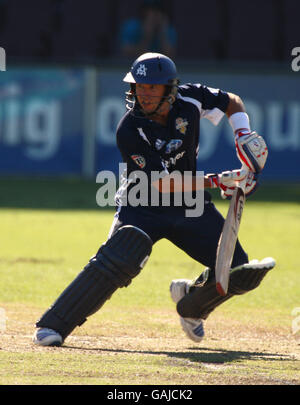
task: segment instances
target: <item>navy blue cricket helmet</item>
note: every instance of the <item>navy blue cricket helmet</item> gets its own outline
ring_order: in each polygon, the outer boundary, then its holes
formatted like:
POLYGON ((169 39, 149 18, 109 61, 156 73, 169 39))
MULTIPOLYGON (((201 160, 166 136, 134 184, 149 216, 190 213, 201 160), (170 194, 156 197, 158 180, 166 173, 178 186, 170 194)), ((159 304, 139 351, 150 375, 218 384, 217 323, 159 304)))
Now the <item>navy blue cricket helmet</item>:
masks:
POLYGON ((142 55, 135 60, 132 65, 131 69, 124 78, 123 81, 130 83, 151 84, 158 84, 173 85, 178 83, 177 70, 174 62, 168 57, 162 54, 158 53, 150 53, 150 52, 142 55))
POLYGON ((128 109, 138 105, 135 95, 135 84, 161 84, 166 85, 166 90, 163 99, 167 98, 171 104, 174 101, 177 93, 177 89, 179 82, 176 66, 174 62, 168 57, 159 53, 148 52, 138 57, 133 63, 130 70, 122 80, 130 84, 131 90, 125 94, 127 95, 128 109))

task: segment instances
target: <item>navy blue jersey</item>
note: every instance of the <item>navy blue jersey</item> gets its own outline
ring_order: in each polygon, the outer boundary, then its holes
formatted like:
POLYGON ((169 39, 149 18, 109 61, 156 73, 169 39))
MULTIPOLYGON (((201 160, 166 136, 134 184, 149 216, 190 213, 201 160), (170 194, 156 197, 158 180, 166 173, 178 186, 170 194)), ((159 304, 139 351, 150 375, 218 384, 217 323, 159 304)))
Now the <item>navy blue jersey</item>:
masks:
MULTIPOLYGON (((226 111, 230 99, 226 92, 197 84, 186 84, 178 87, 178 93, 169 113, 167 125, 164 126, 150 119, 132 114, 132 111, 128 111, 121 120, 117 129, 117 145, 123 158, 123 162, 127 164, 127 178, 132 171, 141 170, 145 172, 150 180, 152 171, 170 173, 175 170, 183 173, 189 171, 195 174, 196 170, 200 130, 200 118, 208 118, 213 124, 217 125, 226 111)), ((125 178, 124 183, 117 194, 117 198, 128 185, 125 178)))

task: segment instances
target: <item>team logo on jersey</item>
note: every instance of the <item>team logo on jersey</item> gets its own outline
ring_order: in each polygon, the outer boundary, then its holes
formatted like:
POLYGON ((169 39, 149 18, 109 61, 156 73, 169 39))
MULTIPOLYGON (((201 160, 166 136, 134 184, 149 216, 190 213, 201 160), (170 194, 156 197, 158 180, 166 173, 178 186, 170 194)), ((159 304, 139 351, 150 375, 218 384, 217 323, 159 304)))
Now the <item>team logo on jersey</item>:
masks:
POLYGON ((147 69, 145 65, 144 64, 140 64, 137 69, 136 73, 137 75, 146 76, 146 71, 147 69))
POLYGON ((166 141, 159 139, 158 138, 155 142, 155 146, 157 150, 159 150, 163 147, 166 142, 166 141))
POLYGON ((176 150, 182 145, 183 141, 179 139, 172 139, 167 145, 165 151, 168 154, 176 150))
POLYGON ((131 155, 131 157, 140 168, 143 169, 146 165, 146 161, 144 157, 140 155, 131 155))
POLYGON ((180 131, 180 133, 184 135, 186 133, 188 122, 187 120, 180 117, 178 117, 175 122, 176 124, 176 129, 180 131))

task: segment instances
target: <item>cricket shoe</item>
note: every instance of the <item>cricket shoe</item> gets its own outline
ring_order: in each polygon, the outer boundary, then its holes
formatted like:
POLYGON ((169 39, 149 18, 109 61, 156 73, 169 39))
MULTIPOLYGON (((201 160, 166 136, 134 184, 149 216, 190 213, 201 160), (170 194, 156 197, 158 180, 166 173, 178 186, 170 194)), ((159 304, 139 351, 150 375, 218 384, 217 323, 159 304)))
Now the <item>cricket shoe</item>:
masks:
MULTIPOLYGON (((199 342, 203 339, 204 335, 204 330, 203 323, 202 319, 188 318, 184 318, 180 316, 180 322, 183 330, 189 338, 195 342, 199 342)), ((170 292, 172 300, 177 304, 189 291, 190 286, 193 284, 193 280, 183 279, 178 279, 172 281, 170 285, 170 292)))
POLYGON ((61 346, 63 342, 61 335, 52 329, 46 328, 39 328, 34 334, 33 339, 33 343, 37 345, 46 346, 61 346))

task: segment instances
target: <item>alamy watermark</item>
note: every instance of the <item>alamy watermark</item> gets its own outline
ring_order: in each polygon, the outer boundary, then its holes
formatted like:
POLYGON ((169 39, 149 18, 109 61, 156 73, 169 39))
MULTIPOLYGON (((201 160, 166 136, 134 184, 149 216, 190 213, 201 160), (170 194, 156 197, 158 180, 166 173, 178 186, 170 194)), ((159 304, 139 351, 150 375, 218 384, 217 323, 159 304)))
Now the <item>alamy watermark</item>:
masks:
POLYGON ((300 71, 300 47, 294 47, 292 50, 291 55, 296 57, 292 60, 291 66, 293 71, 296 72, 300 71))
POLYGON ((5 332, 6 330, 6 313, 5 309, 0 307, 0 332, 5 332))
POLYGON ((99 207, 103 207, 114 206, 118 205, 135 207, 139 206, 146 207, 156 207, 161 206, 166 207, 170 206, 185 207, 185 217, 198 217, 202 215, 204 210, 204 172, 198 170, 193 177, 192 171, 185 171, 182 175, 179 171, 175 171, 168 175, 166 171, 152 171, 150 177, 142 170, 131 171, 127 176, 127 163, 119 163, 119 174, 118 182, 114 173, 110 171, 101 171, 97 174, 96 183, 102 183, 96 194, 96 201, 99 207), (159 182, 161 179, 163 187, 161 191, 152 184, 159 182), (196 180, 196 190, 193 191, 193 187, 196 180), (175 193, 173 187, 176 182, 176 188, 175 193), (119 184, 119 188, 117 190, 117 184, 119 184))
POLYGON ((4 48, 0 47, 0 71, 6 71, 6 53, 4 48))
POLYGON ((295 335, 299 335, 300 337, 300 307, 296 307, 292 310, 291 314, 293 318, 292 323, 292 334, 295 335))

